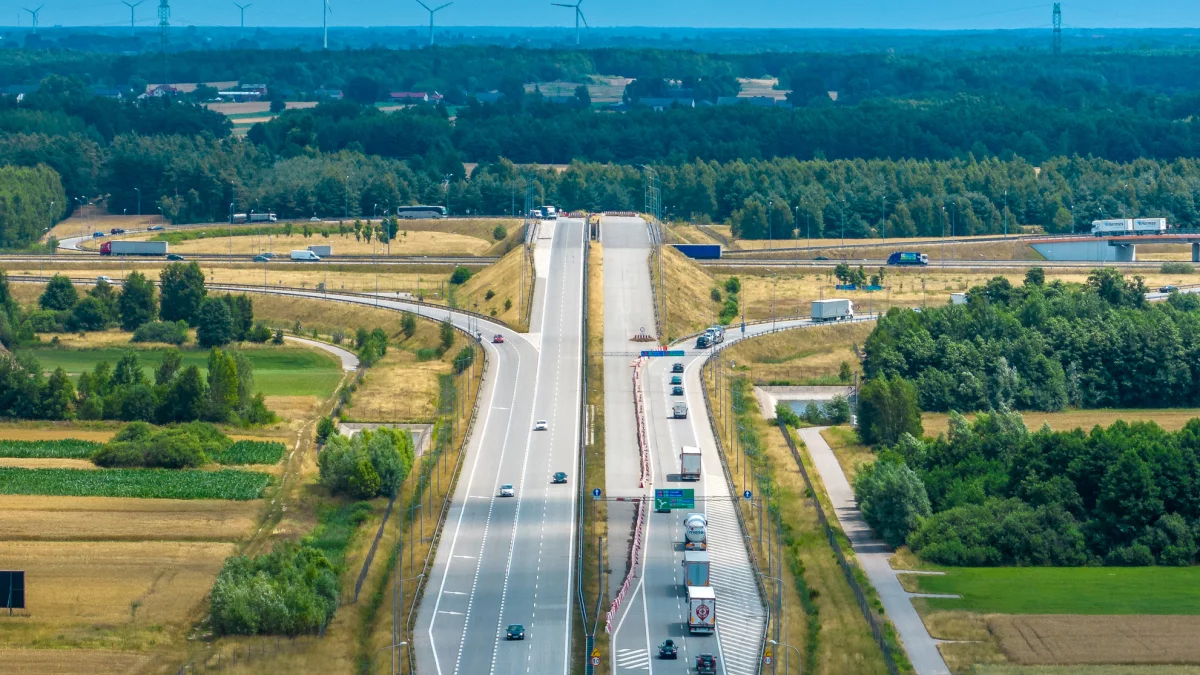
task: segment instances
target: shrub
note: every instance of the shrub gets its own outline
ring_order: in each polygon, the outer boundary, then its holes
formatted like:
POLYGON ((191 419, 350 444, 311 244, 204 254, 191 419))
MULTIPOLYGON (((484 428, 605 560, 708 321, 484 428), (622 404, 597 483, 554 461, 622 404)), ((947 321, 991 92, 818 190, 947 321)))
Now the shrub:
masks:
POLYGON ((251 635, 264 634, 293 635, 317 632, 330 621, 336 609, 339 589, 336 568, 322 552, 310 546, 281 541, 268 555, 256 557, 238 556, 227 559, 212 589, 211 620, 213 631, 219 635, 251 635))
POLYGON ((504 303, 504 307, 505 311, 507 311, 511 309, 513 304, 511 298, 507 298, 504 303))
POLYGON ((484 299, 486 300, 490 300, 494 298, 496 294, 494 290, 490 289, 488 289, 485 294, 484 299))
POLYGON ((456 373, 461 373, 472 365, 475 355, 473 348, 469 345, 463 347, 456 355, 453 362, 454 369, 456 373))
POLYGON ((505 239, 508 235, 506 228, 502 225, 497 225, 493 230, 492 234, 493 238, 497 241, 501 241, 505 239))
POLYGON ((254 343, 261 344, 265 343, 270 340, 272 335, 270 329, 265 322, 260 320, 256 322, 246 336, 247 340, 254 343))
POLYGON ((278 345, 282 345, 284 342, 283 330, 277 328, 272 339, 272 344, 278 345))
POLYGON ((454 270, 450 278, 450 284, 455 285, 460 285, 466 282, 471 278, 472 274, 471 270, 463 266, 457 266, 454 270))
POLYGON ((181 320, 176 322, 162 321, 152 321, 141 325, 134 332, 131 342, 140 343, 163 343, 177 345, 183 345, 188 340, 188 325, 185 321, 181 320))
POLYGON ((1195 269, 1192 264, 1185 262, 1166 262, 1161 265, 1160 271, 1164 274, 1191 274, 1195 273, 1195 269))
POLYGON ((325 443, 329 437, 337 432, 337 428, 331 418, 327 416, 322 418, 317 422, 316 433, 316 439, 318 443, 325 443))
POLYGON ((374 430, 363 430, 351 438, 339 435, 330 436, 318 458, 320 482, 336 494, 345 494, 358 498, 368 498, 378 496, 392 496, 412 469, 414 453, 411 436, 406 432, 382 427, 374 430))
POLYGON ((790 427, 797 428, 801 426, 802 421, 798 415, 786 404, 782 402, 777 402, 775 410, 776 420, 790 427))

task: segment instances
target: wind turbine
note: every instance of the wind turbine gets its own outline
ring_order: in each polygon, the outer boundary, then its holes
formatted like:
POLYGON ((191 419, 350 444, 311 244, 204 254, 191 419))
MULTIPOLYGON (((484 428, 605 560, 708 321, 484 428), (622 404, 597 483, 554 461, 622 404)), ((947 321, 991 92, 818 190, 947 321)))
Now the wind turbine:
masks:
POLYGON ((245 5, 238 4, 237 2, 233 2, 234 5, 239 8, 240 12, 241 20, 240 28, 244 31, 245 24, 244 23, 244 13, 246 9, 252 5, 252 3, 248 3, 245 5))
POLYGON ((583 14, 580 8, 583 0, 577 0, 576 4, 552 3, 552 5, 561 7, 572 8, 575 10, 575 29, 576 45, 580 45, 580 22, 582 19, 584 27, 589 27, 583 14))
POLYGON ((332 11, 329 0, 323 0, 323 47, 326 51, 328 48, 328 30, 327 15, 332 11))
POLYGON ((131 16, 130 14, 131 26, 131 34, 135 34, 135 8, 145 0, 138 0, 138 2, 132 3, 125 0, 122 0, 122 4, 124 4, 130 8, 131 16))
POLYGON ((454 3, 453 2, 449 2, 432 9, 421 0, 415 0, 425 9, 429 12, 429 45, 433 47, 434 41, 434 14, 438 11, 454 3))
POLYGON ((33 34, 37 35, 38 22, 39 14, 42 8, 44 8, 44 4, 35 9, 22 8, 26 11, 30 13, 32 18, 32 22, 33 34))

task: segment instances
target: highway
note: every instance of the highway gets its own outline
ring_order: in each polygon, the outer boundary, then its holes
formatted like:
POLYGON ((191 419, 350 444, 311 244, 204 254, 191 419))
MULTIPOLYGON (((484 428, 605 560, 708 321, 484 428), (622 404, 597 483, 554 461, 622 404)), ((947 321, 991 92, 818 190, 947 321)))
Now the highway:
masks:
POLYGON ((511 335, 505 344, 492 346, 500 353, 483 393, 480 412, 420 608, 414 633, 418 672, 431 674, 528 673, 568 673, 574 562, 575 477, 578 455, 582 330, 583 257, 586 244, 583 221, 565 219, 541 224, 535 246, 536 280, 530 333, 526 336, 511 335), (524 642, 505 641, 505 627, 513 622, 523 624, 527 633, 524 642), (501 483, 515 486, 515 498, 498 497, 501 483), (550 484, 555 471, 568 472, 568 485, 550 484), (548 431, 532 431, 536 420, 549 421, 548 431))
MULTIPOLYGON (((642 370, 647 431, 651 452, 652 483, 640 488, 640 462, 637 451, 631 354, 649 346, 630 340, 636 332, 654 332, 649 271, 646 264, 651 245, 643 220, 606 217, 603 222, 605 318, 606 483, 610 497, 652 494, 652 488, 689 487, 710 500, 697 502, 697 511, 707 512, 713 584, 717 597, 717 635, 689 637, 686 626, 687 608, 684 590, 679 584, 683 513, 649 513, 644 536, 645 546, 634 583, 614 618, 610 657, 615 673, 641 671, 668 673, 690 673, 697 655, 708 652, 718 657, 720 674, 752 675, 758 671, 759 651, 763 643, 764 610, 728 487, 723 475, 699 383, 700 369, 707 351, 691 351, 685 359, 685 393, 691 414, 685 419, 668 419, 674 400, 667 385, 672 359, 656 359, 642 370), (677 483, 679 447, 698 444, 703 450, 704 478, 698 483, 677 483), (680 647, 677 661, 657 660, 657 644, 669 637, 680 647)), ((620 540, 629 529, 633 512, 610 500, 610 540, 620 540)), ((619 586, 626 570, 624 546, 620 562, 610 550, 611 588, 619 586)))
POLYGON ((1005 269, 1024 270, 1034 267, 1046 269, 1073 269, 1088 270, 1100 267, 1159 269, 1165 261, 1144 261, 1122 262, 1027 260, 958 260, 932 261, 926 266, 887 266, 887 259, 864 259, 842 258, 831 260, 738 257, 712 260, 695 260, 700 266, 723 268, 770 268, 784 270, 791 268, 833 268, 841 264, 862 265, 867 268, 886 267, 891 271, 902 270, 975 269, 1001 270, 1005 269))

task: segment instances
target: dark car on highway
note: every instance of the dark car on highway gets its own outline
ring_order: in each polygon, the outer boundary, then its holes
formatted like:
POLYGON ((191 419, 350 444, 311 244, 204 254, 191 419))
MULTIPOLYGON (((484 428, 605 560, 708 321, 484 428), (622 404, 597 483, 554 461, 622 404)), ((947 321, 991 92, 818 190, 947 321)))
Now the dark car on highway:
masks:
POLYGON ((120 228, 111 228, 110 233, 114 235, 120 234, 124 234, 127 230, 120 228))
POLYGON ((670 384, 673 385, 681 385, 682 381, 681 377, 677 376, 672 376, 670 380, 670 384))
POLYGON ((672 639, 665 639, 659 646, 658 650, 660 659, 677 659, 677 648, 672 639))
POLYGON ((672 373, 684 373, 684 367, 682 363, 677 362, 672 365, 672 373))
POLYGON ((253 262, 260 262, 264 263, 269 261, 271 259, 265 255, 259 254, 261 255, 257 255, 253 258, 253 262))
POLYGON ((696 660, 696 673, 699 675, 716 675, 717 671, 716 661, 712 654, 700 654, 696 660))
POLYGON ((168 254, 166 257, 167 260, 172 261, 182 261, 186 259, 183 256, 178 254, 168 254))
POLYGON ((553 484, 563 484, 567 483, 567 473, 559 471, 553 474, 552 481, 553 484))
POLYGON ((682 386, 673 386, 671 393, 674 396, 680 396, 684 395, 684 390, 682 386))
POLYGON ((512 624, 507 627, 506 634, 506 640, 525 640, 525 630, 522 624, 512 624))
POLYGON ((1169 293, 1174 292, 1179 290, 1178 287, 1171 285, 1166 285, 1159 288, 1159 293, 1169 293))

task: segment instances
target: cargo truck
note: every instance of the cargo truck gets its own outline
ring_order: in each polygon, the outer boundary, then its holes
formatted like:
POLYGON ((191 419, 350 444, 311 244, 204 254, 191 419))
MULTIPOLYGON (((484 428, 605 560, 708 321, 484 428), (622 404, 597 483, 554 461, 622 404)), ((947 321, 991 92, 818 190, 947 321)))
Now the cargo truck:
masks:
POLYGON ((676 403, 673 407, 673 418, 680 419, 687 419, 687 405, 684 403, 676 403))
POLYGON ((685 551, 700 550, 707 550, 706 539, 706 515, 699 513, 689 513, 684 520, 685 551))
POLYGON ((249 222, 277 222, 277 217, 275 213, 268 212, 266 213, 251 213, 249 216, 249 222))
POLYGON ((688 622, 688 629, 690 634, 711 634, 715 632, 716 612, 716 599, 714 589, 710 586, 689 586, 687 590, 689 607, 688 622))
POLYGON ((706 551, 684 551, 682 578, 684 587, 710 586, 710 554, 706 551))
POLYGON ((329 245, 311 245, 306 248, 308 250, 323 258, 328 257, 332 255, 332 247, 329 245))
POLYGON ((887 265, 928 265, 928 255, 918 252, 894 252, 888 256, 887 265))
POLYGON ((811 308, 811 318, 814 323, 845 320, 854 318, 853 303, 847 299, 813 300, 811 308))
POLYGON ((321 259, 317 254, 309 250, 293 250, 290 254, 291 261, 320 261, 321 259))
POLYGON ((168 242, 162 241, 125 241, 116 240, 102 243, 100 249, 100 255, 130 255, 153 256, 165 256, 168 252, 168 242))
POLYGON ((713 344, 723 343, 725 334, 723 326, 716 325, 706 329, 705 333, 713 344))
POLYGON ((680 480, 694 481, 699 480, 701 473, 701 448, 692 446, 685 446, 681 448, 680 461, 680 480))

